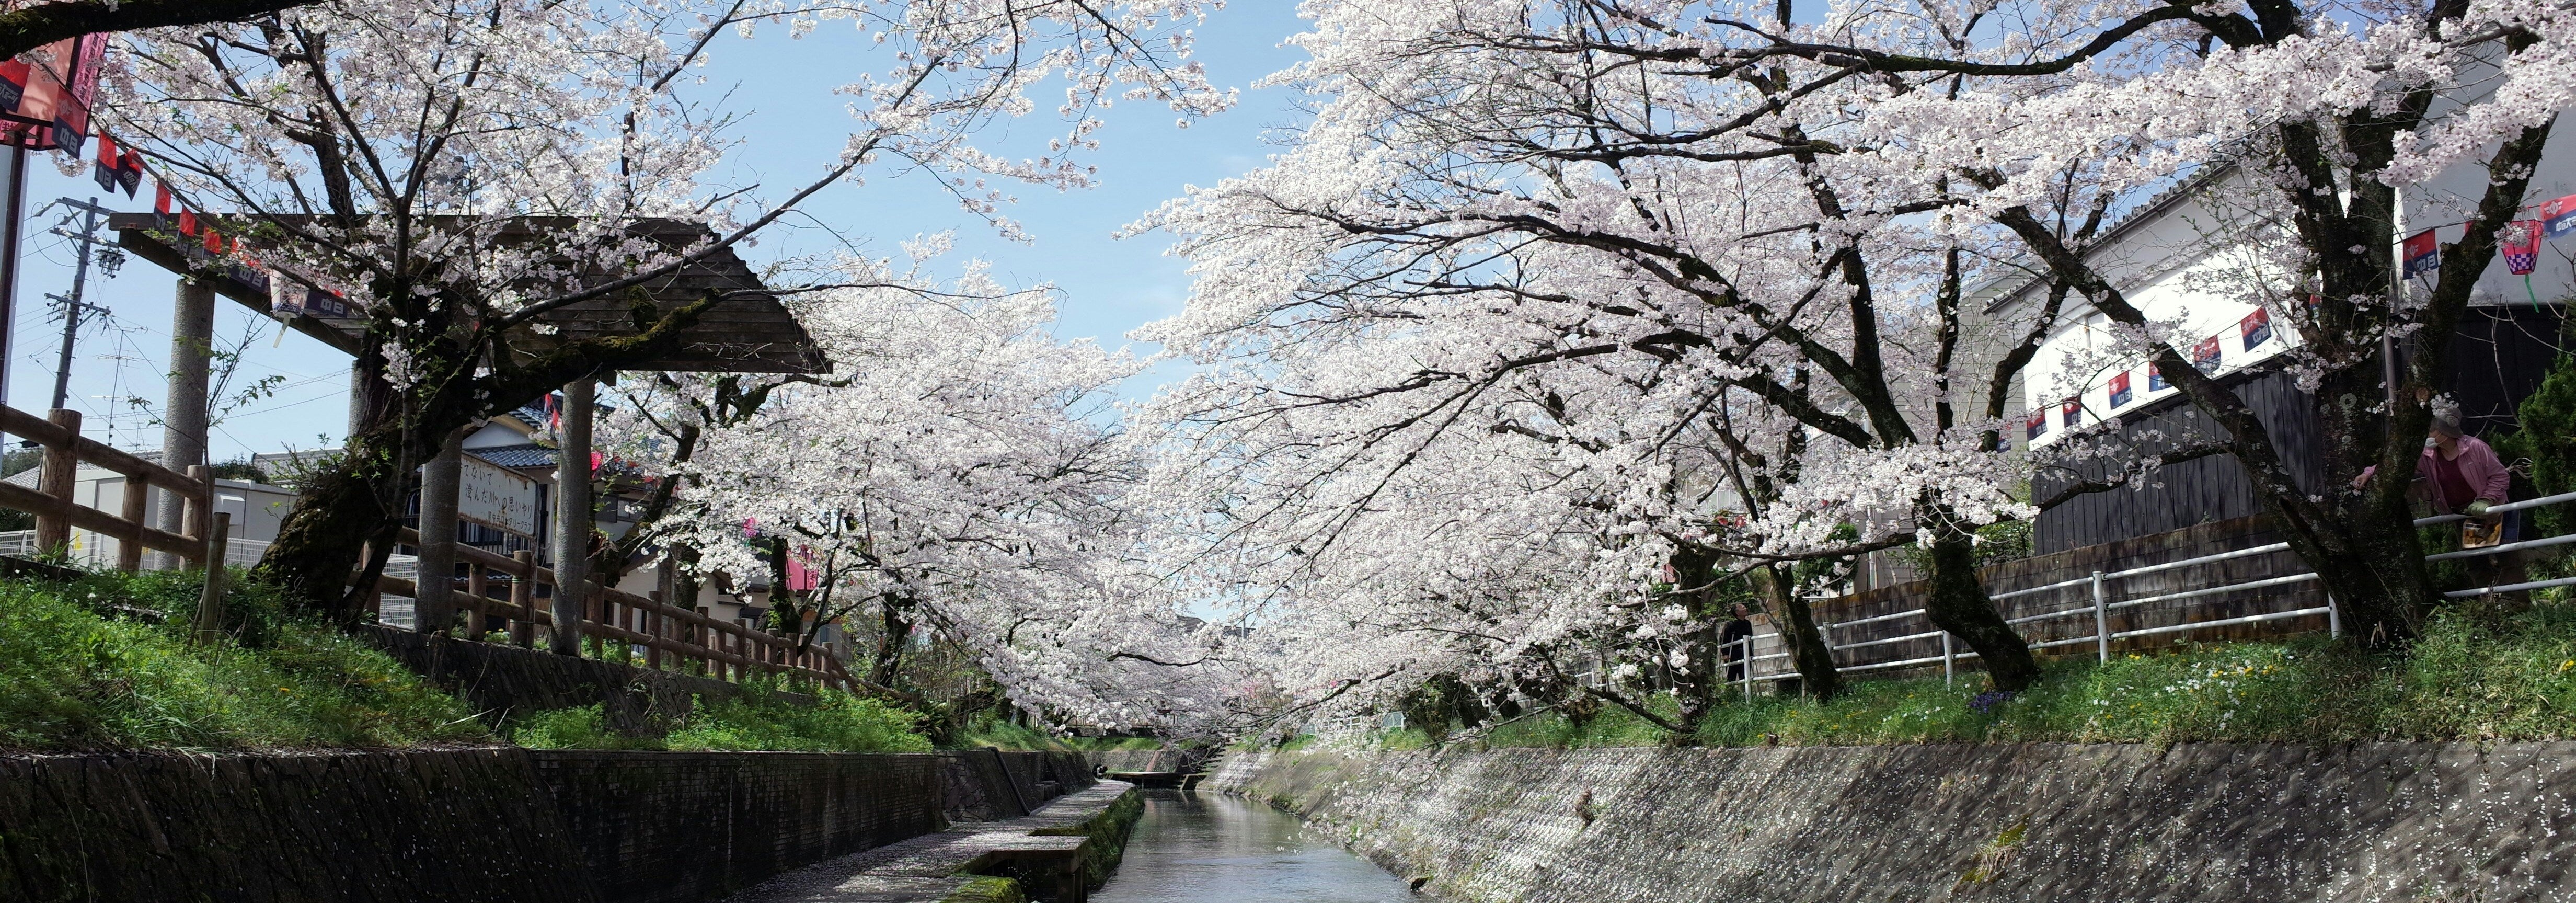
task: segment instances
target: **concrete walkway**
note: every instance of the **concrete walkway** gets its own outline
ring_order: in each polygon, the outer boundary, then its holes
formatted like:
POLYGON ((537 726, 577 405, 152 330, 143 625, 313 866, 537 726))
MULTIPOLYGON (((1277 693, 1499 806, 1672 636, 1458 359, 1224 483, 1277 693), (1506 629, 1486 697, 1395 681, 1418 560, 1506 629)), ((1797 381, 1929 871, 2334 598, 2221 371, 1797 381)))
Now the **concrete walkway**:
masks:
POLYGON ((969 823, 788 872, 727 899, 726 903, 963 903, 1011 899, 992 876, 1009 875, 1026 885, 1041 885, 1057 903, 1078 903, 1084 895, 1083 855, 1090 839, 1081 833, 1083 826, 1110 809, 1134 785, 1105 779, 1091 787, 1057 799, 1030 816, 1000 821, 969 823))

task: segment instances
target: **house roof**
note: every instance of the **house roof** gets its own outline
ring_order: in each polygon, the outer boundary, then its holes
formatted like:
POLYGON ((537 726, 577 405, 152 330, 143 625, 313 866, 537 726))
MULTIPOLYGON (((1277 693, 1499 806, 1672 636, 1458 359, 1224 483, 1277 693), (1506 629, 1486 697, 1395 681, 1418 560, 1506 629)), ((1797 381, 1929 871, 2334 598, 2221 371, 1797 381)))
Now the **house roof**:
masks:
POLYGON ((538 468, 552 468, 557 460, 557 449, 533 444, 517 444, 476 448, 467 452, 497 466, 509 469, 538 468))
MULTIPOLYGON (((665 310, 696 302, 713 292, 725 295, 685 331, 682 348, 668 357, 634 364, 630 369, 688 372, 829 373, 831 365, 805 329, 732 248, 722 248, 662 279, 636 287, 655 305, 665 310)), ((271 313, 269 275, 219 258, 177 234, 171 217, 152 213, 112 214, 108 224, 119 233, 119 245, 170 271, 207 280, 216 292, 264 314, 271 313)), ((526 353, 540 353, 573 340, 635 334, 634 319, 622 297, 602 297, 570 305, 539 317, 543 330, 522 327, 509 335, 508 346, 526 353)), ((354 353, 366 312, 328 293, 310 290, 305 310, 290 321, 291 327, 345 352, 354 353)), ((677 250, 713 237, 705 223, 648 218, 627 224, 625 233, 677 250)), ((531 241, 548 231, 570 229, 575 222, 567 218, 527 218, 506 223, 493 236, 495 245, 531 241)), ((256 222, 291 228, 314 220, 308 217, 262 217, 256 222)), ((597 285, 626 274, 593 272, 580 277, 597 285)), ((246 230, 235 224, 216 227, 234 235, 246 230)))

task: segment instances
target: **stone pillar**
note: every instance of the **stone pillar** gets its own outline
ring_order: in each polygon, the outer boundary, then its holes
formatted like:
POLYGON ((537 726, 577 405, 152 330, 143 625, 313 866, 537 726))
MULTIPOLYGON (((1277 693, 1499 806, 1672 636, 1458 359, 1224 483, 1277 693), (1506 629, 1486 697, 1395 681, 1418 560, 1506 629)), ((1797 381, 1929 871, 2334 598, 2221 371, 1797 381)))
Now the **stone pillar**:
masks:
POLYGON ((460 428, 447 434, 437 453, 421 469, 418 532, 422 540, 417 558, 415 630, 426 633, 444 633, 454 625, 454 603, 450 593, 455 559, 455 540, 458 530, 458 498, 461 463, 461 442, 466 429, 460 428))
POLYGON ((580 655, 580 623, 586 612, 588 550, 594 525, 590 488, 591 475, 591 429, 597 381, 585 378, 564 386, 554 498, 555 502, 552 543, 556 581, 551 606, 554 621, 551 646, 554 653, 580 655))
MULTIPOLYGON (((171 333, 172 342, 164 409, 163 467, 185 474, 192 465, 207 464, 210 365, 215 296, 210 284, 183 277, 177 284, 171 333)), ((164 489, 153 491, 158 500, 155 527, 175 534, 183 531, 183 498, 164 489)), ((154 554, 155 569, 179 569, 182 565, 180 557, 167 553, 154 554)))

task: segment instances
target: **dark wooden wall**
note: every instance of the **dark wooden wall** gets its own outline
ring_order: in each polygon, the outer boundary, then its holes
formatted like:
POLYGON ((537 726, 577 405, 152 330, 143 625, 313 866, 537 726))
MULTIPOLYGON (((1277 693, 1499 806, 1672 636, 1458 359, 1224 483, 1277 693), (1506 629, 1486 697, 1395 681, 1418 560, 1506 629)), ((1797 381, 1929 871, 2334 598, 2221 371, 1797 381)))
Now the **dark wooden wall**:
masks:
MULTIPOLYGON (((2168 465, 2145 485, 2084 495, 2041 514, 2033 524, 2033 555, 2045 555, 2257 514, 2262 510, 2240 465, 2232 456, 2220 455, 2168 465)), ((2321 480, 2321 434, 2311 395, 2300 390, 2289 374, 2254 371, 2231 378, 2237 392, 2256 412, 2284 452, 2302 486, 2313 489, 2321 480)), ((2176 395, 2122 416, 2121 432, 2144 454, 2225 439, 2225 432, 2176 395)), ((2050 497, 2071 481, 2074 475, 2044 469, 2033 480, 2033 497, 2050 497)), ((2078 469, 2087 478, 2102 479, 2107 465, 2092 462, 2078 469)))
MULTIPOLYGON (((2239 464, 2230 456, 2216 456, 2166 466, 2150 486, 2088 494, 2042 514, 2034 521, 2032 554, 2042 555, 2167 532, 2195 525, 2257 514, 2262 510, 2239 464)), ((2451 345, 2445 389, 2460 403, 2465 427, 2478 436, 2516 428, 2515 408, 2536 389, 2562 351, 2563 306, 2474 307, 2465 315, 2451 345)), ((2228 377, 2278 442, 2303 488, 2316 493, 2323 482, 2323 444, 2313 396, 2300 390, 2291 375, 2262 370, 2228 377)), ((2176 395, 2122 416, 2122 431, 2143 452, 2158 452, 2225 434, 2176 395), (2151 433, 2168 437, 2160 443, 2142 440, 2151 433)), ((2044 471, 2033 480, 2034 497, 2048 497, 2074 479, 2071 474, 2044 471)), ((2095 464, 2079 471, 2086 477, 2101 478, 2103 469, 2095 464)))

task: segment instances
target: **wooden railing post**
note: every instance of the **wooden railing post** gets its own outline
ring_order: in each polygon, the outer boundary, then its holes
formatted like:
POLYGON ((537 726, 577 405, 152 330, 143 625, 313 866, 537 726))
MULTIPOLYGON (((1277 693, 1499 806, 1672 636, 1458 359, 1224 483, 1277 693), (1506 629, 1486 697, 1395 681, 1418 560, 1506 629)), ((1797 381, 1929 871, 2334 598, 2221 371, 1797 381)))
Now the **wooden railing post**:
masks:
MULTIPOLYGON (((662 635, 662 616, 660 612, 644 612, 645 635, 657 639, 665 639, 662 635)), ((662 647, 658 644, 644 647, 644 667, 650 668, 656 671, 662 670, 662 647)), ((662 601, 662 591, 657 589, 649 596, 644 597, 657 602, 662 601)))
POLYGON ((199 643, 211 643, 222 635, 227 573, 224 560, 229 537, 230 513, 217 513, 206 536, 204 581, 195 622, 195 640, 199 643))
POLYGON ((524 648, 533 648, 536 628, 534 598, 535 574, 534 551, 524 549, 511 554, 520 569, 511 575, 510 602, 515 611, 512 628, 513 642, 524 648))
POLYGON ((474 610, 465 614, 465 629, 477 643, 492 632, 492 614, 486 610, 492 604, 483 600, 493 598, 486 594, 489 590, 484 578, 485 571, 482 562, 468 562, 465 571, 465 594, 474 597, 474 610))
MULTIPOLYGON (((36 513, 35 544, 39 554, 61 549, 69 543, 71 524, 69 508, 74 504, 78 460, 71 442, 44 444, 39 476, 39 491, 52 498, 55 510, 36 513)), ((76 441, 81 432, 81 414, 69 409, 54 409, 47 414, 48 422, 63 429, 76 441)))
POLYGON ((141 570, 143 547, 141 540, 141 527, 145 525, 150 515, 151 488, 149 482, 140 474, 127 474, 123 482, 122 493, 121 518, 136 527, 125 536, 119 537, 119 546, 115 565, 120 571, 131 573, 141 570))
POLYGON ((189 465, 185 474, 195 487, 195 494, 187 500, 184 512, 185 530, 183 535, 193 538, 203 538, 211 527, 213 509, 218 498, 216 481, 208 465, 189 465))

